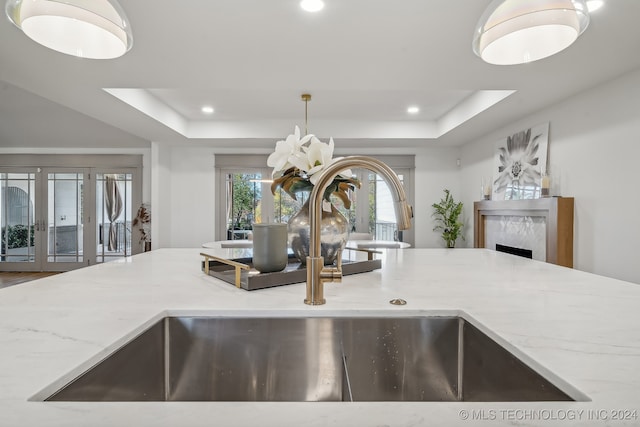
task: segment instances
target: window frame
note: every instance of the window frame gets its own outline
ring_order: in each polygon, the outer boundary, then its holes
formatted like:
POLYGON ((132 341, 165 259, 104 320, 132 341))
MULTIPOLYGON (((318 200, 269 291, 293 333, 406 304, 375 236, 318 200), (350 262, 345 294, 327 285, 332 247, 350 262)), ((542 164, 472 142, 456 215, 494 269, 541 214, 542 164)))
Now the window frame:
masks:
MULTIPOLYGON (((266 167, 268 155, 216 154, 215 159, 216 199, 216 209, 215 241, 227 240, 226 227, 226 174, 233 173, 260 173, 263 179, 271 179, 272 168, 266 167)), ((408 203, 414 206, 414 199, 415 155, 376 155, 372 156, 384 162, 398 174, 402 174, 408 203)), ((262 182, 262 217, 273 221, 275 213, 274 197, 271 193, 269 182, 262 182)), ((358 203, 356 207, 356 232, 368 233, 369 204, 358 203)), ((360 194, 368 195, 368 185, 367 170, 360 169, 353 171, 361 181, 364 187, 356 191, 360 194)), ((412 228, 403 232, 403 241, 414 246, 415 236, 414 226, 412 228)))

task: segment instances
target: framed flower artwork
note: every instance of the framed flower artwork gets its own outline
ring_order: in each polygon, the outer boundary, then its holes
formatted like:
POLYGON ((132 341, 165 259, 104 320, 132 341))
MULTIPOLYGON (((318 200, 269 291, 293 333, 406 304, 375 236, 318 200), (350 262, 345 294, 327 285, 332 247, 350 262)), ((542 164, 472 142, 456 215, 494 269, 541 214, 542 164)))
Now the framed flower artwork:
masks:
POLYGON ((495 157, 495 166, 493 182, 493 200, 501 200, 535 199, 541 197, 541 174, 546 173, 547 163, 549 124, 548 122, 513 134, 498 142, 495 157))

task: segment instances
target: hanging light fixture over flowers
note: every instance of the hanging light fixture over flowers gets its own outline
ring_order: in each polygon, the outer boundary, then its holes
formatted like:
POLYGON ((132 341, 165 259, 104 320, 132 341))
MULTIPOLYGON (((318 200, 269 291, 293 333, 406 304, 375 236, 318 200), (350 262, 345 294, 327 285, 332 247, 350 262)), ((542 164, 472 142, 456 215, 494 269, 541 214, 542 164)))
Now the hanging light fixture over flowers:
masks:
MULTIPOLYGON (((273 181, 271 188, 273 195, 279 187, 297 201, 296 192, 311 191, 316 183, 321 171, 340 158, 333 158, 334 142, 331 137, 328 144, 321 141, 314 135, 310 134, 300 137, 300 128, 296 126, 294 132, 285 139, 277 142, 275 150, 268 158, 267 165, 274 168, 272 173, 273 181)), ((327 188, 324 194, 324 199, 330 202, 330 195, 334 194, 342 200, 346 209, 350 209, 351 201, 347 192, 360 187, 360 181, 352 176, 352 171, 348 169, 340 173, 327 188)))
MULTIPOLYGON (((322 178, 323 172, 338 160, 333 158, 334 142, 332 137, 327 144, 308 132, 308 103, 311 99, 311 94, 302 94, 301 98, 305 103, 305 135, 301 137, 300 127, 296 126, 293 134, 288 135, 286 139, 277 141, 275 151, 267 158, 267 165, 273 168, 272 174, 273 180, 271 190, 274 195, 279 187, 296 201, 298 192, 313 192, 313 188, 321 182, 325 186, 323 194, 322 213, 319 219, 320 223, 319 235, 322 257, 325 264, 332 264, 340 258, 347 242, 350 228, 349 220, 342 214, 330 200, 331 195, 335 194, 343 203, 346 210, 351 208, 350 191, 360 187, 360 182, 352 176, 351 170, 343 170, 337 175, 333 175, 332 181, 327 185, 328 178, 322 178)), ((310 197, 299 208, 287 221, 288 242, 295 258, 304 266, 311 252, 310 243, 311 228, 310 197)))

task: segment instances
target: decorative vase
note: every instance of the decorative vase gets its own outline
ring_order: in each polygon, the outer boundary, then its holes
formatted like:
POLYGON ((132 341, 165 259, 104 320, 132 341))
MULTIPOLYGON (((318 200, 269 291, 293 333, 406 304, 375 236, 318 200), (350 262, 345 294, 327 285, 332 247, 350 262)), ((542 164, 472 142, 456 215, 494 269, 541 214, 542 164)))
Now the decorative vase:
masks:
MULTIPOLYGON (((339 252, 345 247, 348 237, 349 224, 347 219, 331 204, 331 211, 329 212, 323 210, 320 228, 321 250, 325 265, 333 264, 339 252)), ((306 258, 309 254, 309 232, 310 228, 309 217, 309 199, 303 205, 300 210, 289 219, 288 226, 288 239, 289 245, 295 257, 300 261, 301 265, 306 265, 306 258)))

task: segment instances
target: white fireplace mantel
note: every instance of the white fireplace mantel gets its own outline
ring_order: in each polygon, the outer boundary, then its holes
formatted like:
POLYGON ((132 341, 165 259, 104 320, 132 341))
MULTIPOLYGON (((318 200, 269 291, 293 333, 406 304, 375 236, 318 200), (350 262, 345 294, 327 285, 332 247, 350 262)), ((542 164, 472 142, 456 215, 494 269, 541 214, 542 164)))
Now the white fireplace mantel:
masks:
MULTIPOLYGON (((532 247, 539 243, 543 248, 543 259, 547 262, 568 267, 573 267, 573 234, 574 198, 559 197, 519 200, 478 201, 474 203, 474 248, 487 248, 487 243, 491 238, 487 236, 488 226, 488 221, 501 218, 502 222, 507 222, 524 218, 534 220, 530 222, 542 224, 542 237, 546 242, 533 242, 532 247)), ((516 229, 513 233, 519 233, 516 229)))

